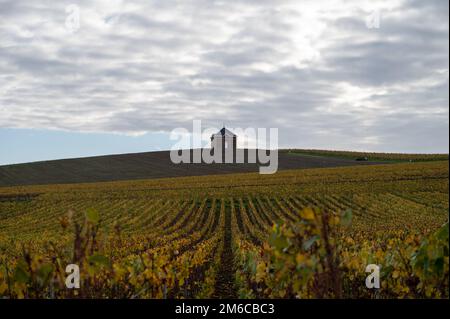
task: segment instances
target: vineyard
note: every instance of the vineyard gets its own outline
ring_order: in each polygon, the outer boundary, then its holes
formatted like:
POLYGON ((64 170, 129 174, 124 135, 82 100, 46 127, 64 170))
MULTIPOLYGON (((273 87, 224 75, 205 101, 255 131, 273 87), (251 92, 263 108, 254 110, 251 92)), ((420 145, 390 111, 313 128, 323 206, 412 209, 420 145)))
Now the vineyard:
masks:
POLYGON ((273 175, 260 175, 255 173, 80 184, 0 188, 0 297, 11 298, 449 298, 448 215, 448 161, 431 162, 283 171, 273 175), (381 265, 381 289, 367 289, 365 285, 367 264, 381 265), (67 289, 65 284, 67 264, 80 265, 81 280, 80 289, 67 289))
POLYGON ((291 149, 281 151, 284 153, 292 155, 307 155, 347 159, 352 159, 365 158, 371 161, 399 162, 403 162, 407 161, 414 162, 439 161, 445 161, 449 159, 449 154, 418 154, 396 153, 385 153, 367 152, 345 151, 321 150, 292 149, 291 149))

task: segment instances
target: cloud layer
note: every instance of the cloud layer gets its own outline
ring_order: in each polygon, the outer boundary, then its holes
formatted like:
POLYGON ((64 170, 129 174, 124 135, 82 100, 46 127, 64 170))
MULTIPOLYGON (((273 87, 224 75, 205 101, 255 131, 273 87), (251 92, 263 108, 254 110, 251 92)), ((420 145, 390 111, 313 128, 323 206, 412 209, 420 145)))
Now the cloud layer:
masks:
POLYGON ((449 124, 448 91, 449 32, 448 0, 424 1, 271 1, 229 0, 171 1, 44 1, 0 0, 0 127, 19 128, 58 129, 79 132, 110 132, 134 135, 159 131, 168 132, 177 127, 191 127, 193 119, 199 119, 208 125, 220 126, 223 122, 232 127, 279 127, 280 146, 422 152, 448 151, 448 130, 449 124), (368 28, 365 21, 369 15, 380 18, 378 28, 368 28), (79 29, 75 18, 79 9, 79 29))

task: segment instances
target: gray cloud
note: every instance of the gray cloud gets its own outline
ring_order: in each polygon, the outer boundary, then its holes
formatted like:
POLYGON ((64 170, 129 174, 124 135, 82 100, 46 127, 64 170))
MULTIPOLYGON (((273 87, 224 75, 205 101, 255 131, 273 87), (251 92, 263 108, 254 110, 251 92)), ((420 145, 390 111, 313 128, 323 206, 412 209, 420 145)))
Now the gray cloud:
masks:
POLYGON ((171 130, 176 127, 191 127, 191 119, 202 119, 206 124, 218 126, 223 123, 235 127, 279 127, 280 145, 315 148, 356 149, 391 151, 448 151, 448 1, 301 1, 287 0, 274 3, 270 1, 105 1, 72 1, 80 7, 80 29, 71 33, 65 26, 67 3, 50 1, 30 1, 0 0, 0 127, 54 129, 89 132, 111 132, 127 134, 171 130), (378 9, 381 16, 380 29, 368 29, 365 24, 366 16, 378 9))

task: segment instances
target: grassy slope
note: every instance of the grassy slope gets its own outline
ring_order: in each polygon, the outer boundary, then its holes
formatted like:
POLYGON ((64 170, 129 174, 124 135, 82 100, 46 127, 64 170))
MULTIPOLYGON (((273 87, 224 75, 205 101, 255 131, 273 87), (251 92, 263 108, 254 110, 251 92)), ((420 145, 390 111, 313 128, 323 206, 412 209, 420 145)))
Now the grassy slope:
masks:
MULTIPOLYGON (((39 162, 12 165, 0 166, 0 186, 50 184, 96 182, 108 181, 175 177, 254 172, 258 171, 258 166, 254 164, 173 164, 170 159, 170 153, 167 151, 155 152, 115 155, 39 162)), ((278 167, 280 170, 306 168, 333 167, 355 165, 372 164, 367 162, 362 163, 349 159, 341 159, 328 157, 292 156, 282 152, 279 156, 279 163, 278 167)))
POLYGON ((256 173, 243 173, 237 174, 184 177, 91 183, 4 187, 0 188, 0 199, 7 201, 42 200, 55 198, 62 199, 66 198, 79 199, 102 197, 109 198, 116 196, 120 198, 129 196, 134 197, 157 198, 187 198, 209 196, 221 197, 225 196, 276 195, 308 194, 319 195, 330 193, 356 193, 365 192, 378 193, 400 191, 431 191, 448 192, 449 174, 448 161, 441 162, 386 164, 382 165, 342 167, 301 170, 285 170, 272 175, 263 175, 256 173), (26 194, 38 196, 26 198, 26 194))
MULTIPOLYGON (((255 164, 175 164, 171 163, 169 151, 152 152, 103 156, 48 161, 0 166, 0 186, 51 184, 95 182, 176 177, 254 172, 258 171, 259 166, 255 164)), ((374 164, 382 162, 427 161, 448 160, 448 154, 404 154, 370 153, 318 150, 294 150, 280 150, 278 169, 283 170, 307 168, 335 167, 374 164), (368 157, 370 161, 355 161, 359 157, 368 157)))
POLYGON ((337 158, 348 159, 354 160, 360 158, 367 157, 369 161, 403 162, 413 162, 436 161, 441 161, 450 159, 448 154, 418 154, 396 153, 387 153, 365 152, 348 151, 326 150, 319 150, 297 149, 287 149, 280 152, 292 155, 299 155, 322 156, 337 158))

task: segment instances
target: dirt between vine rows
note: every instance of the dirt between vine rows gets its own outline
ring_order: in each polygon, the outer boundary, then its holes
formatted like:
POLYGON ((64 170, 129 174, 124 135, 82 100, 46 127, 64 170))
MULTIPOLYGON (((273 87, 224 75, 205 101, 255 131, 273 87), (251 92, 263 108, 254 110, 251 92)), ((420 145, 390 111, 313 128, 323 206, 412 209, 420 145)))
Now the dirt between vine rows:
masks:
POLYGON ((223 249, 220 258, 220 264, 216 278, 215 287, 214 292, 212 296, 213 298, 228 299, 237 298, 237 293, 234 281, 235 276, 235 272, 234 257, 232 249, 232 238, 231 215, 231 211, 227 210, 225 213, 225 224, 223 240, 223 249))

